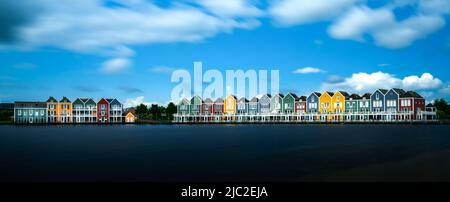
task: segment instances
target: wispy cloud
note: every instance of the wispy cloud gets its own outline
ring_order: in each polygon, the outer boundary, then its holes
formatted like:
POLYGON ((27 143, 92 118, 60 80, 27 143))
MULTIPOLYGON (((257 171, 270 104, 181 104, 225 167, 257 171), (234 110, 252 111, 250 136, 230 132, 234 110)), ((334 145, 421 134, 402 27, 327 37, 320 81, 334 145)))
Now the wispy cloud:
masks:
POLYGON ((292 73, 301 74, 305 74, 318 73, 325 72, 325 71, 319 68, 313 67, 305 67, 297 69, 292 73))
POLYGON ((392 64, 383 63, 382 64, 378 64, 379 67, 383 67, 390 66, 392 64))
POLYGON ((125 93, 131 94, 134 93, 142 93, 143 91, 141 89, 133 87, 127 86, 121 86, 119 87, 118 88, 118 89, 125 93))
POLYGON ((91 85, 77 85, 79 86, 74 86, 75 89, 79 91, 88 93, 99 92, 103 90, 95 86, 91 85))
POLYGON ((102 63, 101 69, 103 73, 108 74, 123 73, 126 69, 130 68, 132 62, 129 59, 125 58, 115 58, 111 59, 102 63))

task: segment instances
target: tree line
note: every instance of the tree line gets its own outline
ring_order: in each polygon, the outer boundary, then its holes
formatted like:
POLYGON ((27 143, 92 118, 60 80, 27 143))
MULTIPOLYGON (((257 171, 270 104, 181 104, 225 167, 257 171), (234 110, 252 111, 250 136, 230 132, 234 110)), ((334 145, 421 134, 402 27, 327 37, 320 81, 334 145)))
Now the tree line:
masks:
POLYGON ((156 104, 152 104, 149 108, 147 105, 143 104, 138 105, 135 112, 140 120, 169 120, 173 120, 173 115, 177 112, 177 108, 175 104, 171 102, 165 107, 166 106, 160 106, 156 104))

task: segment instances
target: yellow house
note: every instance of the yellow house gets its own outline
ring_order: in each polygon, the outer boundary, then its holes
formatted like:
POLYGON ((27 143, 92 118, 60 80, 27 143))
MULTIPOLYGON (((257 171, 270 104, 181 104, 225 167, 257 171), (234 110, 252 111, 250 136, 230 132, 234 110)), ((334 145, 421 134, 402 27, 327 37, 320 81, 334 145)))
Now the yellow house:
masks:
POLYGON ((236 114, 236 105, 237 99, 234 95, 230 95, 226 97, 224 101, 224 114, 236 114))
POLYGON ((331 112, 334 113, 344 113, 345 111, 345 100, 349 98, 349 94, 346 92, 342 91, 338 91, 332 96, 331 103, 331 112))
POLYGON ((47 103, 47 109, 48 113, 47 115, 48 119, 48 123, 56 123, 57 121, 58 114, 57 111, 58 102, 55 98, 50 96, 48 100, 46 101, 47 103))
POLYGON ((322 94, 319 98, 319 113, 324 114, 328 114, 332 112, 331 109, 331 103, 332 97, 334 94, 335 93, 325 91, 327 92, 322 93, 322 94))
POLYGON ((57 105, 56 111, 57 115, 57 117, 56 121, 59 123, 71 123, 72 121, 72 103, 67 97, 63 97, 57 105))

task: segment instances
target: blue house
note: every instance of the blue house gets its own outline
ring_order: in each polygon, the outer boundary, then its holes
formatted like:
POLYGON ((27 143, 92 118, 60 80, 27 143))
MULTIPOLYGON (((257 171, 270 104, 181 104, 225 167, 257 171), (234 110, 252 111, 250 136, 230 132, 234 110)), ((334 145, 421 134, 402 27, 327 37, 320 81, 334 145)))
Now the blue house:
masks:
POLYGON ((244 97, 243 97, 238 100, 236 106, 237 104, 236 113, 239 114, 246 114, 248 113, 249 105, 249 100, 248 100, 244 97))
POLYGON ((45 102, 15 102, 14 105, 14 119, 15 123, 23 124, 26 123, 32 124, 33 123, 47 123, 47 103, 45 102))
POLYGON ((259 99, 256 97, 254 97, 249 101, 248 106, 248 113, 251 114, 258 114, 260 112, 260 108, 259 99))
POLYGON ((389 91, 385 89, 377 89, 371 96, 371 111, 374 112, 379 112, 386 111, 385 104, 385 94, 389 91))
POLYGON ((269 114, 270 112, 271 99, 271 95, 269 94, 265 94, 261 96, 259 100, 260 112, 261 113, 265 114, 269 114))
POLYGON ((307 97, 307 112, 310 113, 318 113, 319 109, 319 98, 321 95, 321 93, 315 92, 313 93, 307 97))
POLYGON ((386 111, 393 112, 399 111, 399 97, 406 93, 403 89, 395 88, 393 88, 387 92, 385 96, 386 110, 386 111))

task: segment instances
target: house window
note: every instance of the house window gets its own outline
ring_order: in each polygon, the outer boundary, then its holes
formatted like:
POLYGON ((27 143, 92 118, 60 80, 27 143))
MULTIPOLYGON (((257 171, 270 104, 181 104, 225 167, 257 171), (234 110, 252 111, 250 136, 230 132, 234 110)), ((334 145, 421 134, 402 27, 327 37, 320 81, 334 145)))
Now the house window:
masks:
POLYGON ((33 110, 29 110, 29 116, 32 116, 33 114, 33 110))
POLYGON ((106 105, 102 104, 101 106, 100 104, 100 107, 102 110, 106 109, 106 105))
POLYGON ((376 99, 379 100, 379 94, 377 92, 376 97, 376 99))
POLYGON ((311 98, 311 102, 315 102, 314 96, 312 97, 311 98))
POLYGON ((18 114, 18 116, 21 116, 22 112, 22 110, 17 110, 18 114))
POLYGON ((339 103, 340 100, 340 96, 336 96, 338 97, 336 98, 339 103))
POLYGON ((44 110, 41 110, 41 116, 44 116, 44 110))

